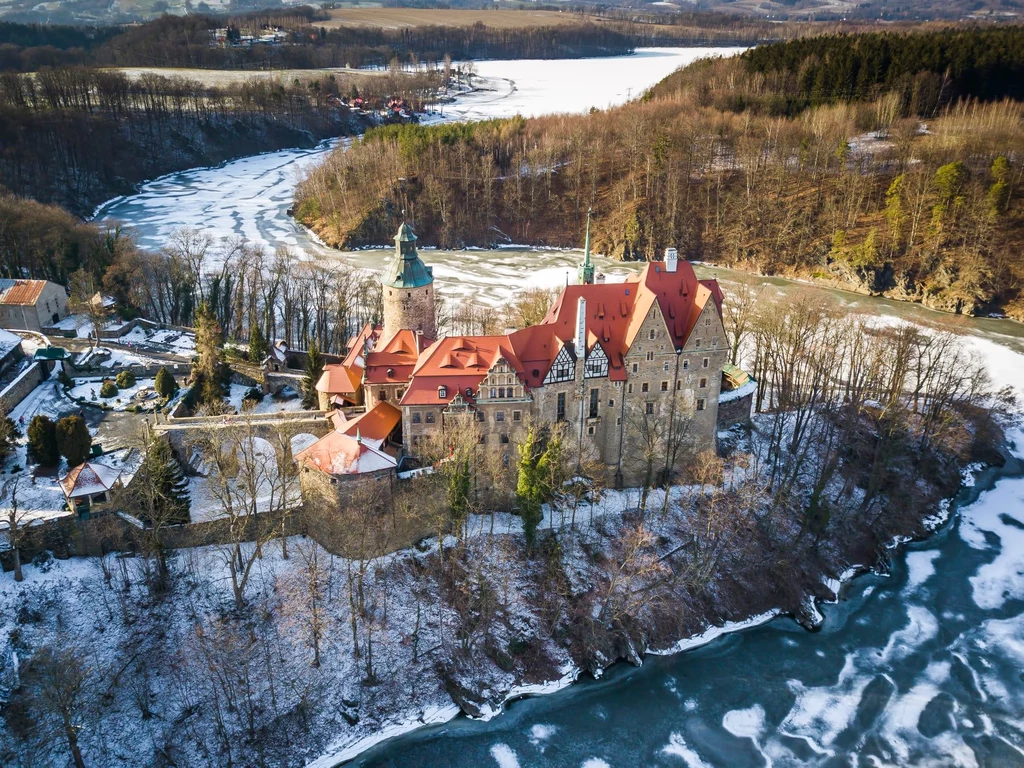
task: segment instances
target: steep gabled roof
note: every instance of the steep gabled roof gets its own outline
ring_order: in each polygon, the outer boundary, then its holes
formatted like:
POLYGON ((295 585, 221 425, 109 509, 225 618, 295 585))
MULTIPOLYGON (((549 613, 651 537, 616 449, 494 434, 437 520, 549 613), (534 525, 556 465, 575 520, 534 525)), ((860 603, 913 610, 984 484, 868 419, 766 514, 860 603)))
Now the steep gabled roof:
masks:
POLYGON ((522 366, 507 336, 454 336, 438 340, 422 353, 412 373, 410 385, 402 399, 401 405, 429 405, 446 404, 458 394, 469 401, 475 400, 479 384, 499 358, 504 357, 517 373, 522 374, 522 366), (439 394, 440 387, 444 388, 444 397, 439 394))
POLYGON ((379 448, 398 426, 401 420, 401 410, 387 402, 379 402, 373 408, 345 424, 338 429, 344 434, 354 437, 358 435, 361 439, 370 441, 373 446, 379 448))
POLYGON ((316 391, 332 394, 355 394, 361 385, 361 371, 351 369, 343 363, 325 365, 322 373, 316 384, 316 391))

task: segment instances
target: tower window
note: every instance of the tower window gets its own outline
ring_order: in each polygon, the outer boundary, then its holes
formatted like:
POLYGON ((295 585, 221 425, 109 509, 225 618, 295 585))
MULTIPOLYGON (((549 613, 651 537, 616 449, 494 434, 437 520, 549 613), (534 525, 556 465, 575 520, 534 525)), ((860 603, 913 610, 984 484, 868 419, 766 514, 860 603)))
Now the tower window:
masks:
POLYGON ((669 382, 667 381, 662 381, 661 384, 661 391, 666 392, 669 390, 669 382))
POLYGON ((706 400, 702 398, 696 401, 696 411, 704 411, 706 407, 706 400))
POLYGON ((565 421, 566 397, 565 392, 557 394, 556 421, 565 421))
POLYGON ((435 415, 433 411, 428 411, 425 415, 425 419, 426 423, 431 424, 435 423, 435 415))
POLYGON ((645 383, 642 383, 641 390, 643 393, 647 393, 649 390, 649 385, 647 382, 643 382, 645 383))
POLYGON ((704 368, 708 368, 709 366, 709 358, 705 357, 702 361, 702 367, 704 368))
POLYGON ((699 388, 703 388, 707 387, 708 381, 707 377, 703 377, 699 379, 699 388))
POLYGON ((650 402, 646 402, 646 414, 649 415, 653 415, 654 413, 654 403, 650 402))
POLYGON ((684 360, 682 364, 682 368, 684 371, 689 369, 689 362, 688 360, 684 360))
POLYGON ((595 418, 598 416, 599 394, 599 389, 594 388, 590 390, 589 413, 589 418, 595 418))
POLYGON ((500 422, 505 422, 505 413, 502 411, 496 411, 495 414, 495 421, 500 422))

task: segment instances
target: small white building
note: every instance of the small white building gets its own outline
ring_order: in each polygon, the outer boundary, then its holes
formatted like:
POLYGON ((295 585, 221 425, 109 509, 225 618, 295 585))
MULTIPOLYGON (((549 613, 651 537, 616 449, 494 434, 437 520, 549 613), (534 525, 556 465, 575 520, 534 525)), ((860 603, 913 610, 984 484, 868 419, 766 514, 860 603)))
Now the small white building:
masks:
POLYGON ((0 327, 12 329, 38 331, 45 327, 52 326, 67 316, 67 296, 64 288, 56 283, 44 280, 0 279, 0 327))

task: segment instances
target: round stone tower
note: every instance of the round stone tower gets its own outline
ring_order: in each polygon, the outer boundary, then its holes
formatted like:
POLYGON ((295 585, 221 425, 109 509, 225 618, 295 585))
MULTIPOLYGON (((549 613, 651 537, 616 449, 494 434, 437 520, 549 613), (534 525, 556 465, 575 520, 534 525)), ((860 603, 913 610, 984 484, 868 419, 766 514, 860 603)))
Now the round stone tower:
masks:
POLYGON ((408 223, 403 223, 395 237, 396 250, 394 256, 385 269, 382 277, 383 297, 383 339, 386 344, 399 330, 408 329, 421 332, 426 338, 435 339, 436 333, 432 269, 424 264, 418 255, 416 248, 416 237, 408 223))

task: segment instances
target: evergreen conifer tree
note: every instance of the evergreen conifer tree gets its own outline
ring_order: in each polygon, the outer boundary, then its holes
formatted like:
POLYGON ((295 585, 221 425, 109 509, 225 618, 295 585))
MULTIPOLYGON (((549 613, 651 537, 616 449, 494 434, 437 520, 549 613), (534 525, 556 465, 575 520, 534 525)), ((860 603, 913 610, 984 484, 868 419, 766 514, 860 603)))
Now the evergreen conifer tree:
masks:
POLYGON ((317 343, 313 340, 308 345, 306 371, 303 386, 303 407, 307 409, 315 408, 318 403, 316 384, 322 371, 323 365, 322 360, 317 343))
POLYGON ((83 418, 77 415, 72 415, 61 418, 56 425, 56 435, 59 452, 67 459, 69 467, 73 467, 85 461, 89 457, 91 446, 91 437, 87 426, 83 418))
POLYGON ((250 331, 248 357, 250 362, 254 364, 259 364, 266 358, 269 352, 269 348, 267 340, 258 324, 254 324, 250 331))
POLYGON ((532 552, 537 528, 543 517, 542 509, 543 483, 538 467, 540 456, 539 442, 533 427, 529 427, 524 441, 519 447, 520 459, 516 494, 519 512, 522 519, 528 554, 532 552))
POLYGON ((161 397, 167 399, 174 395, 178 389, 178 385, 174 378, 165 367, 161 367, 158 372, 155 379, 155 389, 161 397))
POLYGON ((60 457, 57 440, 56 425, 49 417, 40 414, 33 417, 28 428, 28 456, 43 466, 50 467, 58 465, 60 457))

